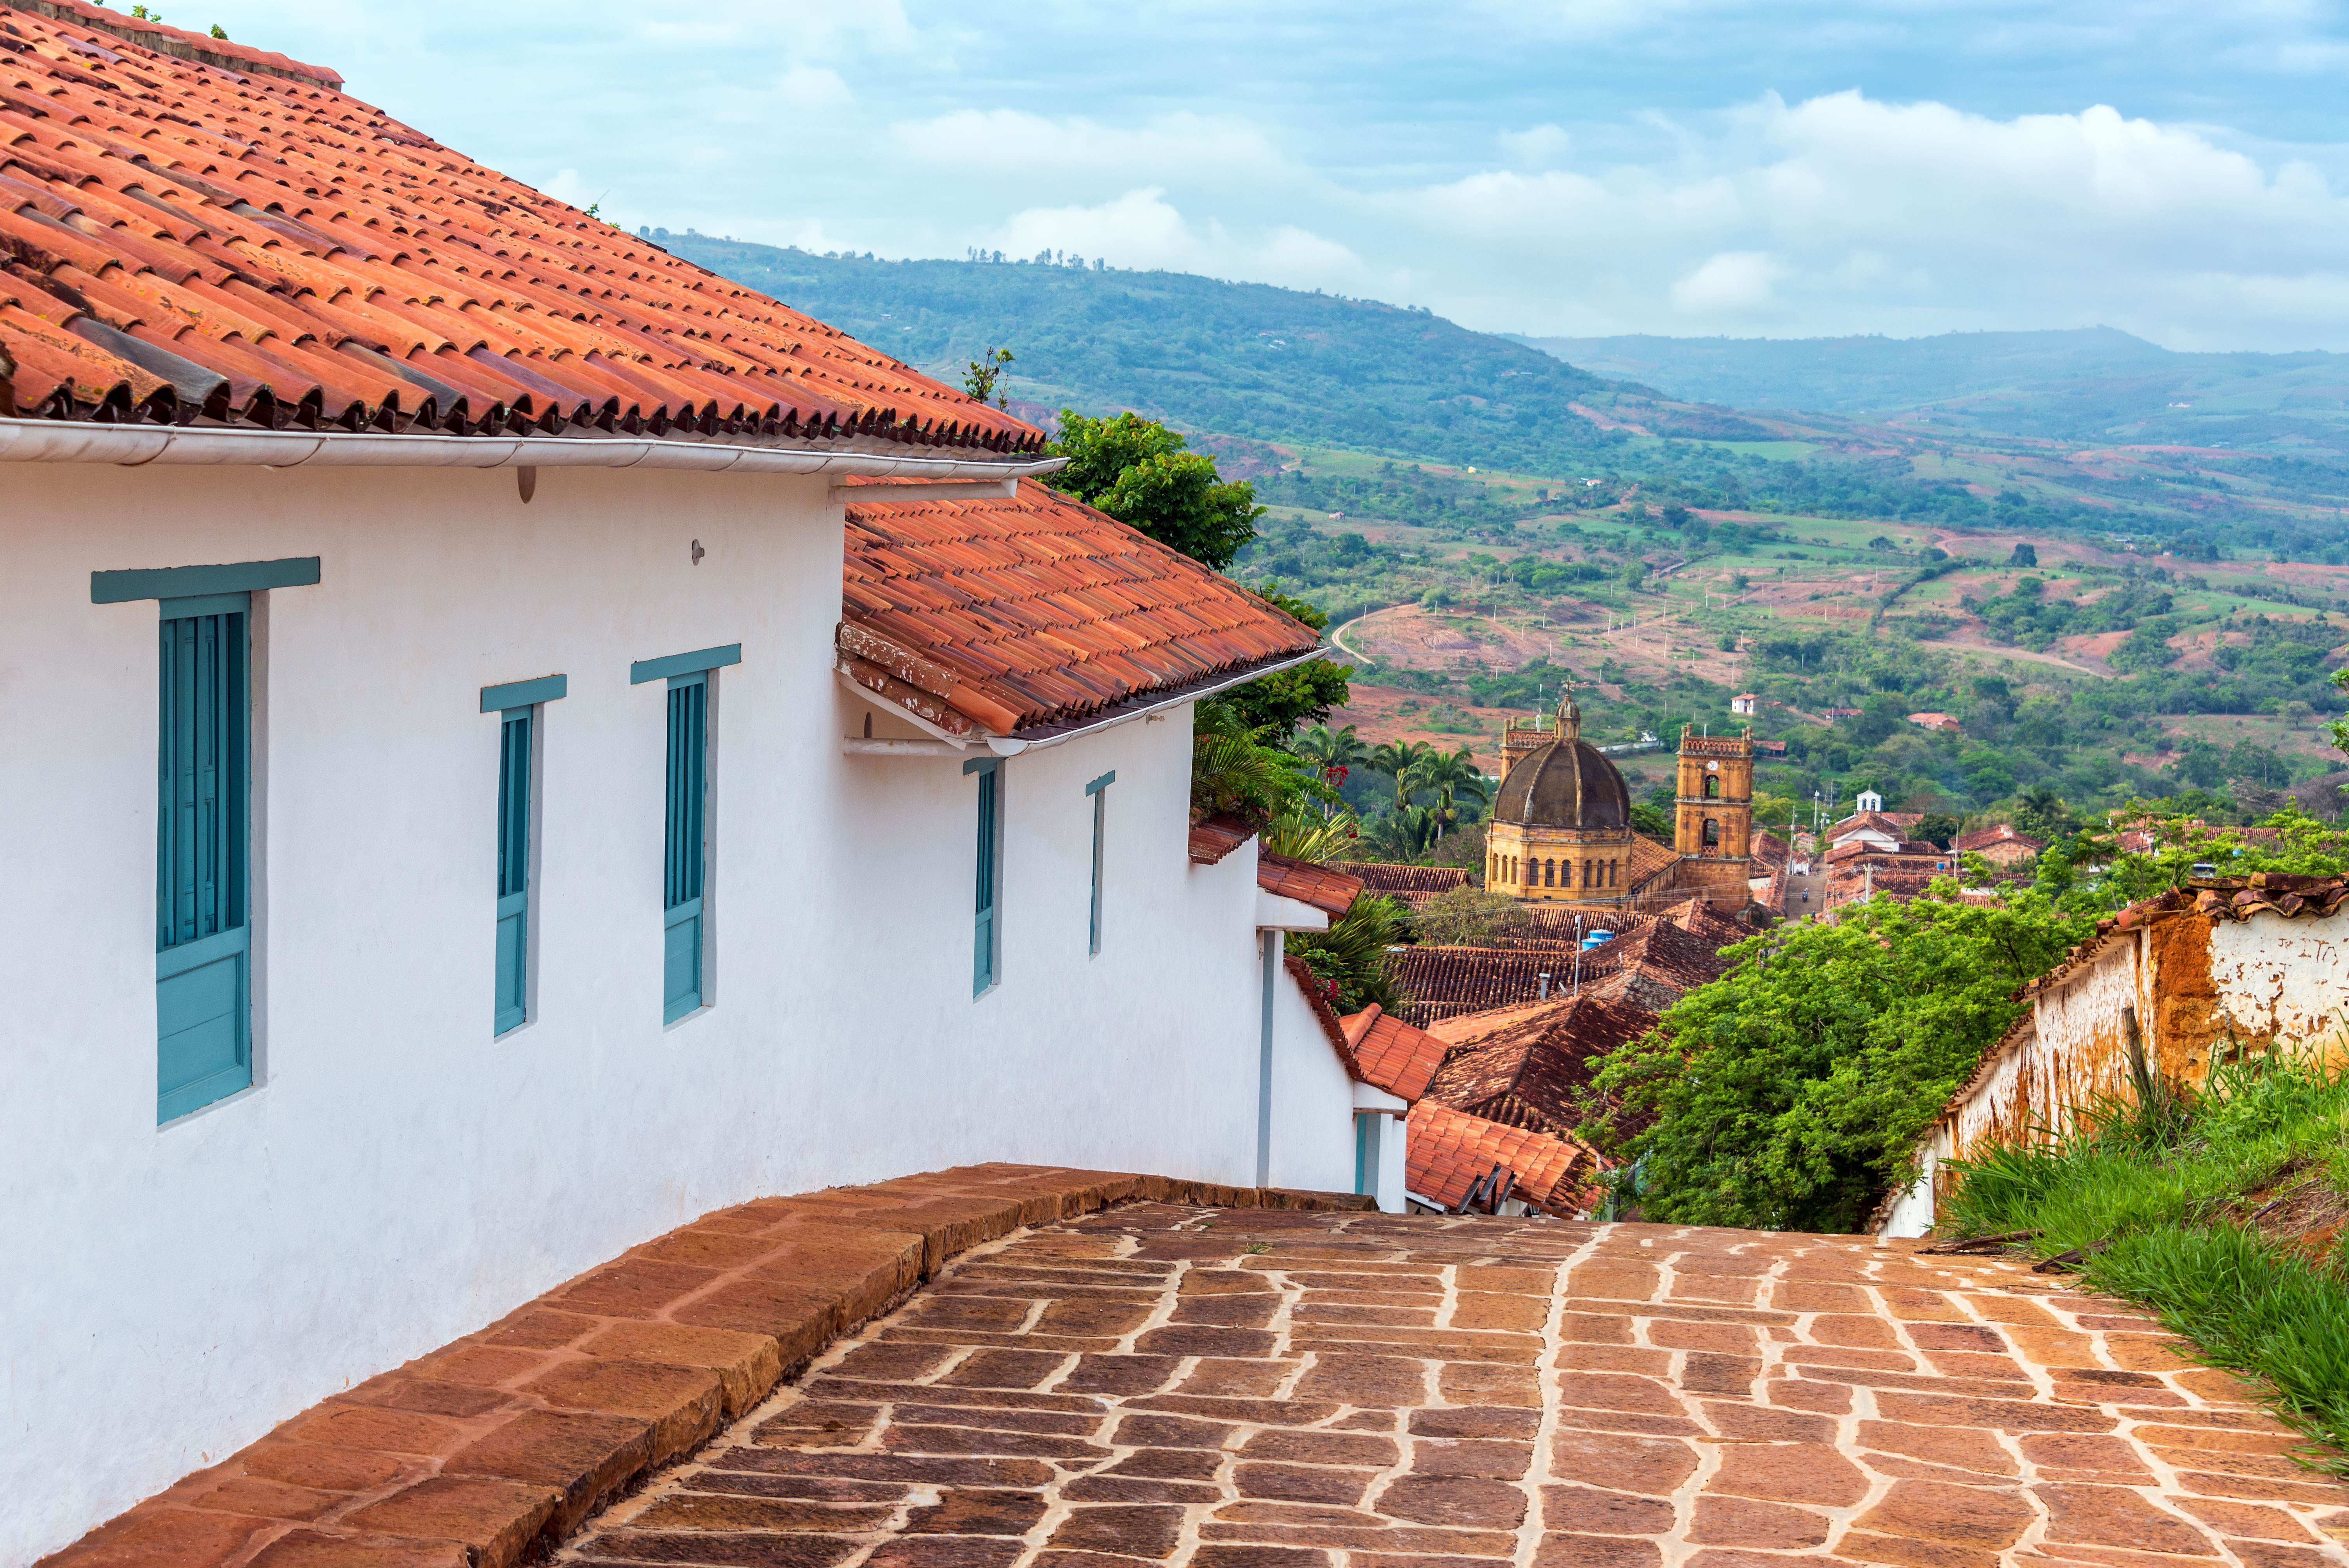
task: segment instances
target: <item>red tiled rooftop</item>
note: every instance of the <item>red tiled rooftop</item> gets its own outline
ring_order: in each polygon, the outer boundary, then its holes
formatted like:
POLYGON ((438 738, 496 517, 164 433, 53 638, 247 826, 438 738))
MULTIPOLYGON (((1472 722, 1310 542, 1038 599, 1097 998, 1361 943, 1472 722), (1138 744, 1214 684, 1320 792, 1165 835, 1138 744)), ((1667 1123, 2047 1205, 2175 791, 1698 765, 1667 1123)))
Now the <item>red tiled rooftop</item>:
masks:
POLYGON ((1343 1030, 1365 1080, 1408 1101, 1421 1099, 1443 1061, 1447 1047, 1442 1039, 1385 1013, 1380 1006, 1376 1004, 1342 1020, 1343 1030))
POLYGON ((1210 817, 1192 826, 1188 834, 1189 858, 1194 863, 1215 865, 1256 835, 1256 829, 1238 819, 1226 816, 1210 817))
POLYGON ((1362 881, 1334 868, 1260 851, 1257 874, 1258 887, 1268 892, 1305 903, 1334 917, 1344 914, 1363 892, 1362 881))
MULTIPOLYGON (((1016 496, 889 501, 889 481, 856 485, 846 514, 843 624, 940 665, 968 703, 947 699, 999 733, 1089 717, 1132 700, 1166 694, 1318 648, 1317 633, 1238 585, 1111 517, 1032 480, 1021 480, 1016 496)), ((907 673, 884 665, 884 674, 905 680, 907 673)))
POLYGON ((2046 848, 2044 841, 2023 833, 2008 824, 1999 824, 1960 836, 1951 845, 1952 851, 1959 853, 1975 851, 2003 844, 2017 844, 2026 847, 2035 853, 2046 848))
POLYGON ((1454 1017, 1436 1026, 1435 1032, 1453 1047, 1427 1091, 1431 1099, 1492 1120, 1568 1138, 1586 1116, 1578 1100, 1590 1078, 1595 1059, 1645 1035, 1658 1022, 1656 1014, 1631 1002, 1586 993, 1581 995, 1526 1007, 1454 1017))
POLYGON ((402 432, 671 435, 786 441, 868 437, 907 445, 1032 451, 1041 432, 803 315, 482 166, 340 90, 333 73, 172 29, 137 30, 118 15, 56 0, 68 22, 19 5, 0 12, 0 348, 15 366, 0 413, 36 418, 402 432), (162 50, 246 60, 250 72, 162 50))
POLYGON ((1456 1209, 1474 1185, 1498 1166, 1511 1172, 1511 1194, 1537 1206, 1549 1202, 1583 1152, 1578 1147, 1547 1134, 1507 1126, 1422 1099, 1412 1109, 1406 1124, 1406 1189, 1447 1209, 1456 1209))
POLYGON ((1393 897, 1406 907, 1416 910, 1431 898, 1468 883, 1469 874, 1464 868, 1446 866, 1423 866, 1370 861, 1330 861, 1332 867, 1361 879, 1367 892, 1393 897))

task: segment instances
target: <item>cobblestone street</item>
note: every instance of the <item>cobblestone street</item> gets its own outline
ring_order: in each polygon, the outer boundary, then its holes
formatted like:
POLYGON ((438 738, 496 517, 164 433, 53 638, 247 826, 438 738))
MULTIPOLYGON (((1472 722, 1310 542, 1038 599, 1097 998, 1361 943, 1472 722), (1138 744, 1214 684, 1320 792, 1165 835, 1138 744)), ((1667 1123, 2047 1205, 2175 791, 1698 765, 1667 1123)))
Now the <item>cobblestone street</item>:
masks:
POLYGON ((898 1310, 837 1344, 688 1463, 614 1506, 563 1553, 574 1561, 904 1568, 1103 1568, 1144 1562, 1216 1568, 1426 1568, 1505 1559, 1529 1568, 1725 1568, 1843 1561, 1929 1568, 2058 1562, 2127 1568, 2193 1562, 2282 1568, 2349 1563, 2349 1491, 2288 1458, 2295 1439, 2226 1375, 2188 1362, 2147 1318, 2000 1259, 1916 1257, 1907 1243, 1643 1226, 1191 1208, 1137 1202, 971 1249, 898 1310))

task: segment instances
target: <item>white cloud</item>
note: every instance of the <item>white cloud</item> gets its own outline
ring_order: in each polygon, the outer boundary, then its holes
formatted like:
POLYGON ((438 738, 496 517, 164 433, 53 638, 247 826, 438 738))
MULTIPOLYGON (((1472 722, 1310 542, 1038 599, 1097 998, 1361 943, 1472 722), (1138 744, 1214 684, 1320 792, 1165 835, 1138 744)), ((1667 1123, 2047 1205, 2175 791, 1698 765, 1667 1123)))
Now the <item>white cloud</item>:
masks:
POLYGON ((1744 324, 1772 320, 1781 314, 1774 285, 1782 270, 1771 256, 1762 252, 1723 252, 1709 258, 1690 273, 1672 284, 1669 294, 1674 310, 1694 319, 1744 324))
POLYGON ((1572 138, 1557 125, 1544 123, 1521 132, 1504 130, 1497 134, 1497 140, 1510 161, 1521 167, 1545 168, 1561 161, 1572 148, 1572 138))

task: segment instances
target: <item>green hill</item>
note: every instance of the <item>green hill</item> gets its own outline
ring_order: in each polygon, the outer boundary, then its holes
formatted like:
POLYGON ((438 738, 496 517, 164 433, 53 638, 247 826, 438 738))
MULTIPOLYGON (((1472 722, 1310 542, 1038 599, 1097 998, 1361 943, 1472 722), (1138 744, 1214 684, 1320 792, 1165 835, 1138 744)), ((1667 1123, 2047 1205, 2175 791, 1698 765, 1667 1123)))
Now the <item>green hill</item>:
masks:
POLYGON ((1191 432, 1301 445, 1345 447, 1448 464, 1503 469, 1562 479, 1600 467, 1627 438, 1578 418, 1568 406, 1612 385, 1526 345, 1473 332, 1422 310, 1173 273, 1089 269, 1025 262, 999 263, 827 255, 654 229, 647 236, 672 253, 790 304, 951 384, 959 384, 966 363, 999 345, 1019 356, 1003 385, 1015 401, 1098 414, 1129 407, 1191 432))
POLYGON ((1750 407, 1876 417, 1929 408, 1936 430, 2076 441, 2188 445, 2338 458, 2349 455, 2349 354, 2175 353, 2108 326, 2069 331, 1961 333, 1913 339, 1867 336, 1793 340, 1665 337, 1516 338, 1598 374, 1636 379, 1678 397, 1750 407))

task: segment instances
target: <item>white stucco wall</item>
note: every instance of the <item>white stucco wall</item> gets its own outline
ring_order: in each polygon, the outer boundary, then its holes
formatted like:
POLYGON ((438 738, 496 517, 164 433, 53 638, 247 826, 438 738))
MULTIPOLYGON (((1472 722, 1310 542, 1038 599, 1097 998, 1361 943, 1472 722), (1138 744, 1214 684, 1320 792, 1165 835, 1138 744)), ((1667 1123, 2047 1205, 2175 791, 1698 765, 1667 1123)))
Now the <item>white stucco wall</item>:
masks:
POLYGON ((1269 1184, 1278 1187, 1342 1192, 1353 1191, 1355 1153, 1351 1116, 1353 1083, 1309 1001, 1283 965, 1274 975, 1274 1047, 1272 1086, 1272 1136, 1269 1184))
MULTIPOLYGON (((527 507, 509 472, 13 467, 0 473, 0 799, 5 799, 0 979, 15 1004, 0 1118, 0 1562, 26 1562, 332 1392, 439 1345, 640 1241, 739 1200, 985 1160, 1068 1162, 1247 1183, 1253 1174, 1259 1006, 1251 858, 1196 868, 1186 860, 1187 710, 1006 760, 1001 984, 971 997, 974 785, 954 759, 843 758, 864 710, 833 678, 842 529, 814 479, 545 469, 527 507), (89 572, 316 555, 323 583, 256 596, 254 1089, 164 1128, 154 1125, 155 604, 91 604, 89 572), (665 1029, 660 1016, 664 685, 628 686, 629 662, 739 641, 743 662, 717 676, 708 1009, 665 1029), (497 718, 477 712, 480 686, 562 672, 570 688, 542 717, 534 1021, 491 1037, 497 718), (1104 950, 1087 954, 1092 779, 1110 769, 1104 950)), ((1304 1110, 1335 1062, 1283 1066, 1283 1116, 1301 1119, 1276 1180, 1336 1187, 1304 1110)), ((1342 1080, 1321 1120, 1342 1135, 1349 1115, 1342 1080)))

